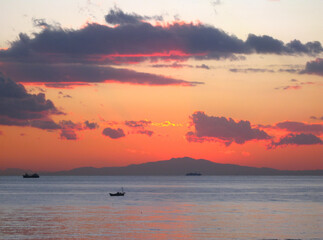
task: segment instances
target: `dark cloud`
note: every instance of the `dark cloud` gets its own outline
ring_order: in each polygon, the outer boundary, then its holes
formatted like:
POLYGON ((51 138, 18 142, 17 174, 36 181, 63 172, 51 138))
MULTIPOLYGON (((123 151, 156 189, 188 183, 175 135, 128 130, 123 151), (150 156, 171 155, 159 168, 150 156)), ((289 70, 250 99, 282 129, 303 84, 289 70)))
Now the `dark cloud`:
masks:
POLYGON ((232 68, 228 70, 235 73, 240 73, 238 72, 245 73, 254 72, 258 73, 258 72, 262 73, 265 72, 269 72, 271 73, 276 72, 274 70, 270 69, 254 68, 246 68, 242 69, 232 68))
POLYGON ((285 51, 293 54, 297 53, 314 54, 318 54, 322 52, 323 50, 321 43, 317 41, 311 42, 305 43, 307 44, 303 44, 298 40, 294 40, 289 43, 286 44, 286 49, 285 51))
POLYGON ((123 129, 120 128, 116 129, 109 128, 105 128, 102 133, 104 135, 109 137, 113 139, 117 139, 125 136, 125 134, 123 130, 123 129))
POLYGON ((135 132, 133 132, 133 133, 146 135, 151 136, 155 133, 154 132, 150 130, 148 130, 144 129, 152 124, 152 122, 148 120, 140 120, 138 121, 126 121, 124 122, 125 126, 127 126, 131 128, 140 129, 135 132))
POLYGON ((321 76, 323 76, 323 58, 317 58, 316 60, 312 61, 306 63, 305 69, 300 72, 300 73, 313 74, 321 76))
POLYGON ((99 125, 97 123, 93 122, 86 121, 84 122, 85 126, 85 129, 95 129, 99 127, 99 125))
POLYGON ((139 24, 144 20, 151 20, 153 19, 158 21, 162 21, 164 17, 160 16, 155 16, 151 17, 147 16, 141 16, 137 14, 134 13, 130 14, 124 13, 121 9, 115 8, 116 9, 111 9, 107 15, 105 17, 106 22, 114 25, 119 24, 121 25, 126 24, 139 24))
POLYGON ((154 132, 150 130, 139 130, 135 133, 139 134, 143 134, 146 135, 151 136, 155 133, 154 132))
POLYGON ((72 122, 74 121, 68 120, 63 120, 59 122, 60 126, 63 128, 77 129, 80 130, 82 129, 82 125, 77 123, 72 122))
POLYGON ((82 130, 82 128, 81 124, 77 124, 73 122, 70 120, 63 120, 59 122, 59 124, 61 129, 61 133, 60 134, 61 139, 72 140, 77 140, 78 138, 76 132, 76 130, 82 130))
POLYGON ((257 36, 253 34, 249 34, 248 39, 247 37, 246 43, 250 48, 254 50, 258 53, 262 53, 267 54, 269 53, 274 54, 308 54, 313 55, 321 53, 323 49, 320 42, 317 41, 313 42, 309 42, 305 44, 302 43, 298 40, 294 40, 286 44, 281 41, 270 36, 265 35, 261 36, 257 36))
MULTIPOLYGON (((52 101, 45 98, 45 94, 41 93, 37 94, 29 94, 26 90, 23 85, 15 82, 9 78, 4 77, 0 72, 0 124, 4 125, 31 126, 37 127, 38 126, 42 126, 38 128, 44 129, 44 126, 49 122, 48 117, 53 114, 62 114, 54 105, 52 101), (45 120, 46 123, 41 123, 45 120)), ((52 129, 53 125, 49 128, 52 129)))
MULTIPOLYGON (((285 44, 281 41, 269 36, 257 36, 253 34, 249 35, 246 41, 240 39, 221 30, 209 25, 177 22, 163 26, 161 25, 153 25, 142 20, 150 18, 145 16, 140 16, 136 14, 127 14, 118 9, 110 11, 105 17, 108 23, 118 24, 112 27, 93 23, 78 30, 58 28, 44 28, 40 33, 34 33, 32 38, 25 34, 20 34, 18 40, 14 41, 8 49, 0 51, 0 58, 2 61, 49 62, 68 62, 79 63, 90 62, 111 63, 114 57, 137 57, 145 59, 155 57, 171 57, 168 55, 209 59, 229 58, 236 54, 264 53, 281 54, 317 54, 323 51, 321 44, 318 42, 311 42, 304 44, 297 40, 294 40, 289 43, 285 44)), ((38 24, 45 25, 45 21, 38 21, 38 24)))
POLYGON ((77 140, 78 138, 76 134, 74 129, 68 128, 63 128, 62 130, 61 128, 61 133, 60 135, 61 139, 72 140, 77 140))
POLYGON ((310 133, 319 134, 323 133, 323 124, 310 124, 306 123, 289 121, 284 121, 286 122, 281 122, 276 124, 275 126, 278 128, 286 130, 290 132, 306 133, 310 133))
POLYGON ((279 146, 294 145, 308 145, 323 144, 323 141, 318 137, 312 134, 306 134, 302 133, 300 134, 288 134, 287 136, 280 138, 281 139, 277 142, 273 142, 268 146, 269 150, 270 148, 274 148, 279 146))
POLYGON ((61 129, 61 126, 53 121, 54 120, 34 120, 30 121, 30 126, 33 127, 46 130, 54 130, 61 129))
MULTIPOLYGON (((43 19, 34 19, 34 24, 42 28, 42 30, 29 36, 23 33, 19 34, 19 38, 11 43, 10 48, 0 50, 0 70, 22 82, 37 82, 46 83, 46 86, 61 88, 84 84, 99 82, 113 82, 148 85, 171 85, 194 86, 201 82, 188 82, 184 80, 147 73, 143 73, 121 68, 114 68, 106 65, 125 64, 131 64, 145 61, 172 60, 179 61, 193 58, 198 60, 219 59, 241 60, 246 58, 240 54, 262 53, 281 54, 306 54, 313 55, 321 53, 323 49, 319 42, 302 43, 296 39, 286 44, 279 40, 269 36, 257 36, 251 33, 246 41, 242 40, 219 29, 209 25, 178 22, 167 24, 151 24, 145 20, 163 20, 158 16, 151 17, 125 13, 121 10, 116 8, 111 10, 105 17, 107 23, 116 25, 112 26, 93 23, 78 29, 65 29, 59 26, 52 26, 43 19)), ((304 72, 322 75, 322 68, 312 63, 308 63, 304 72)), ((190 65, 174 64, 167 67, 191 67, 190 65)), ((196 68, 210 69, 207 65, 201 65, 196 68)))
POLYGON ((132 14, 127 14, 122 11, 119 9, 111 9, 107 15, 105 17, 106 22, 114 25, 117 24, 135 24, 140 23, 143 19, 144 21, 144 17, 141 16, 134 13, 132 14))
POLYGON ((62 139, 73 140, 77 139, 76 131, 79 131, 87 129, 93 129, 99 126, 95 123, 91 123, 87 121, 84 122, 84 126, 80 123, 75 123, 69 120, 63 120, 56 124, 51 118, 50 120, 50 115, 55 114, 64 114, 58 110, 51 101, 45 99, 45 94, 41 93, 37 94, 28 94, 24 86, 11 80, 10 78, 6 78, 0 73, 0 125, 31 127, 37 128, 50 131, 53 130, 59 130, 61 131, 60 135, 62 139))
POLYGON ((131 70, 118 68, 106 67, 96 65, 78 64, 38 64, 18 63, 16 64, 3 64, 0 68, 7 74, 17 79, 21 82, 32 82, 47 83, 47 85, 54 87, 62 87, 61 84, 69 86, 71 85, 83 83, 112 82, 129 83, 133 84, 152 85, 171 85, 194 86, 202 82, 190 82, 148 73, 142 73, 131 70))
POLYGON ((192 124, 195 128, 195 132, 188 132, 186 136, 187 140, 196 142, 213 141, 217 141, 224 142, 228 146, 233 142, 238 144, 242 144, 247 141, 254 140, 258 140, 269 139, 271 138, 267 133, 262 130, 256 128, 252 128, 249 121, 242 121, 236 122, 231 118, 208 116, 203 112, 195 112, 191 117, 192 124))
POLYGON ((150 125, 151 125, 152 122, 148 120, 141 120, 137 121, 125 121, 125 125, 129 127, 136 128, 144 128, 150 125))
POLYGON ((211 68, 209 66, 205 64, 200 64, 202 65, 197 65, 194 67, 198 68, 205 69, 209 70, 211 68))
POLYGON ((249 34, 249 35, 246 41, 246 44, 250 46, 250 48, 255 50, 258 53, 271 53, 282 54, 284 51, 284 43, 281 41, 273 38, 273 37, 265 35, 261 36, 257 36, 253 34, 249 34))
POLYGON ((89 121, 85 121, 84 124, 80 123, 74 123, 73 121, 69 120, 63 120, 59 122, 60 130, 61 128, 61 135, 60 133, 61 139, 72 140, 77 140, 78 138, 76 133, 77 131, 88 130, 92 130, 98 128, 98 126, 95 122, 91 123, 89 121))
POLYGON ((15 126, 30 126, 30 121, 28 120, 24 120, 11 118, 4 116, 0 115, 0 125, 15 126))

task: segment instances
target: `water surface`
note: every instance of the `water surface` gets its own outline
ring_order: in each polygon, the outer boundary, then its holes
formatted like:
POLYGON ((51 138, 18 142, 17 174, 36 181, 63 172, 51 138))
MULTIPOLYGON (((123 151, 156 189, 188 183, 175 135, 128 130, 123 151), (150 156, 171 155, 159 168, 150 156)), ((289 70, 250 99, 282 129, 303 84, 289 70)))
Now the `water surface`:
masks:
POLYGON ((323 233, 323 177, 305 177, 259 176, 198 176, 158 177, 110 177, 106 176, 94 177, 66 177, 42 176, 38 179, 24 179, 20 177, 0 177, 0 239, 7 239, 322 239, 323 233), (119 192, 122 186, 127 194, 123 197, 108 197, 108 192, 119 192))

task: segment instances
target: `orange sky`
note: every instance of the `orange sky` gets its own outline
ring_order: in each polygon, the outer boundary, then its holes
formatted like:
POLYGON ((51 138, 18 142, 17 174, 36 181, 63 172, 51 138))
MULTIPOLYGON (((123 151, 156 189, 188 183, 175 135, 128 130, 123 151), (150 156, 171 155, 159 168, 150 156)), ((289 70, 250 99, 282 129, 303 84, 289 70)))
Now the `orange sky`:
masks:
MULTIPOLYGON (((25 25, 27 37, 15 35, 15 42, 0 44, 0 101, 0 169, 15 168, 50 171, 63 170, 86 166, 101 167, 126 165, 186 156, 207 159, 215 162, 293 170, 312 169, 323 169, 323 140, 322 49, 323 36, 314 35, 301 38, 296 32, 290 31, 290 39, 286 39, 285 33, 270 32, 270 28, 263 28, 269 32, 262 32, 250 21, 250 28, 244 25, 245 32, 218 31, 219 24, 212 24, 211 19, 201 17, 207 10, 200 11, 201 20, 189 19, 183 14, 184 21, 177 25, 167 19, 167 15, 155 9, 150 13, 129 11, 125 0, 119 8, 99 14, 93 10, 98 18, 92 19, 97 25, 85 25, 67 30, 68 24, 56 27, 44 19, 36 23, 32 31, 25 25), (68 36, 69 31, 74 33, 69 36, 71 42, 65 49, 66 39, 60 46, 58 36, 68 36), (302 44, 295 48, 291 44, 295 38, 302 44), (105 33, 108 37, 106 45, 100 43, 105 33), (53 105, 48 105, 39 98, 50 100, 53 105), (320 44, 315 49, 311 47, 315 40, 320 44), (36 24, 43 24, 44 29, 38 30, 36 24), (123 39, 122 33, 133 37, 123 39), (20 84, 24 85, 24 90, 18 90, 20 84), (163 20, 155 17, 164 14, 163 20), (99 39, 91 40, 97 33, 99 39), (118 41, 107 42, 115 37, 118 41)), ((318 15, 307 15, 306 23, 319 21, 318 15)), ((286 3, 267 1, 263 4, 273 4, 284 9, 286 3)), ((219 19, 224 20, 227 6, 223 6, 223 13, 218 9, 219 19)), ((300 32, 306 27, 304 19, 304 26, 300 24, 300 32)), ((233 12, 242 5, 233 6, 233 12)), ((290 9, 291 18, 296 10, 290 9)), ((236 30, 236 23, 232 23, 232 29, 236 30)), ((188 9, 195 7, 188 3, 188 9)))

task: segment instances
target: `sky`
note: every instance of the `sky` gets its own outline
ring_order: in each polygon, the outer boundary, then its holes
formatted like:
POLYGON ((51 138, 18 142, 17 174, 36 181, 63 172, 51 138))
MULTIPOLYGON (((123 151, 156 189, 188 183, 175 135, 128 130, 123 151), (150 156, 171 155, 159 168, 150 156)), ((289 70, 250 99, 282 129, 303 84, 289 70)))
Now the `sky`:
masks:
POLYGON ((115 1, 89 0, 80 1, 13 0, 0 2, 0 108, 0 169, 14 168, 29 169, 36 171, 55 171, 87 166, 98 167, 123 166, 186 156, 223 163, 291 170, 323 169, 323 18, 321 11, 323 4, 322 0, 254 0, 170 1, 125 0, 115 1))

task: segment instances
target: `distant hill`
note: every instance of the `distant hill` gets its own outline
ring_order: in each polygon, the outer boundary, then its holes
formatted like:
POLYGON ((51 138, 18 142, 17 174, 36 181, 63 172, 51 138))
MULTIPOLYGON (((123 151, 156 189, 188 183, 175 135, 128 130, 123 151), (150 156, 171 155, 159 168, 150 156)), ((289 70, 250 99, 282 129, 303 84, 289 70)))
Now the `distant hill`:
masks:
MULTIPOLYGON (((40 175, 70 176, 79 176, 102 175, 112 176, 123 175, 146 176, 159 176, 163 175, 168 176, 184 175, 190 172, 198 172, 204 175, 312 175, 323 176, 323 170, 316 170, 294 171, 280 170, 269 168, 261 168, 242 166, 230 164, 221 164, 202 159, 195 159, 187 157, 182 158, 171 158, 173 159, 154 162, 150 162, 141 164, 135 164, 123 167, 108 167, 98 168, 88 167, 76 168, 68 171, 48 172, 40 172, 40 175)), ((20 175, 26 171, 14 169, 16 171, 0 171, 0 175, 20 175)))

